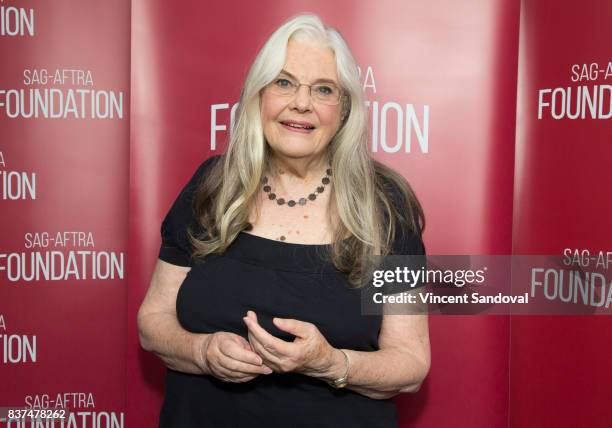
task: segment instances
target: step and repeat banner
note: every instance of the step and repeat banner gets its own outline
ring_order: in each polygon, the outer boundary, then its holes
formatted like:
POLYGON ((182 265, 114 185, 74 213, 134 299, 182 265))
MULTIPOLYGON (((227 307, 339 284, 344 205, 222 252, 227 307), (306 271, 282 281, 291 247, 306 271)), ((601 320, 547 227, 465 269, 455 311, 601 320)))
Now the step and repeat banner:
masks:
MULTIPOLYGON (((424 238, 429 254, 511 254, 513 163, 519 12, 519 2, 480 0, 457 2, 453 0, 421 1, 299 1, 280 4, 271 0, 225 4, 193 1, 177 5, 165 1, 133 1, 132 42, 132 147, 128 317, 128 398, 127 416, 130 426, 153 426, 157 420, 163 389, 163 365, 158 358, 140 349, 134 320, 150 279, 159 247, 159 229, 163 217, 177 194, 203 159, 225 150, 232 114, 249 66, 266 38, 284 21, 301 12, 314 12, 344 35, 357 59, 369 111, 371 135, 370 148, 373 156, 401 172, 414 187, 423 204, 428 222, 424 238)), ((406 394, 398 398, 401 426, 428 427, 436 426, 505 427, 508 419, 508 383, 509 321, 507 317, 448 317, 431 318, 432 371, 417 396, 406 394)))
POLYGON ((65 416, 61 426, 80 427, 117 427, 125 424, 125 334, 129 168, 129 98, 130 2, 1 0, 0 8, 0 216, 0 426, 25 427, 26 422, 8 421, 9 412, 21 409, 55 409, 65 416))
MULTIPOLYGON (((127 2, 0 0, 0 311, 0 428, 31 426, 8 420, 8 412, 26 408, 65 410, 65 419, 54 426, 87 427, 156 427, 163 393, 164 366, 159 359, 139 347, 135 316, 145 294, 158 253, 161 221, 177 194, 204 158, 224 152, 240 90, 251 62, 267 37, 284 21, 300 12, 313 12, 342 33, 358 61, 369 114, 371 155, 405 175, 424 206, 427 222, 424 238, 428 254, 564 255, 568 266, 546 277, 554 300, 568 290, 562 271, 585 270, 602 260, 612 264, 611 181, 612 56, 606 44, 611 38, 612 5, 604 0, 594 0, 578 9, 549 0, 385 1, 296 1, 285 4, 270 0, 224 4, 191 1, 178 4, 153 0, 127 2)), ((611 320, 604 316, 430 316, 432 370, 418 394, 397 397, 401 427, 541 427, 607 426, 612 414, 606 400, 612 378, 605 369, 612 352, 611 320)))
MULTIPOLYGON (((612 303, 612 285, 609 273, 612 269, 612 52, 609 42, 612 38, 612 3, 606 0, 594 0, 575 6, 560 7, 557 0, 524 0, 521 7, 520 59, 517 116, 516 170, 513 238, 515 254, 544 254, 564 256, 564 264, 556 269, 545 270, 539 278, 550 302, 595 310, 609 308, 612 303), (594 270, 608 271, 607 280, 598 282, 594 270)), ((612 418, 612 409, 609 404, 612 373, 608 368, 612 352, 612 316, 521 317, 512 317, 511 340, 511 412, 510 427, 608 427, 612 418)))

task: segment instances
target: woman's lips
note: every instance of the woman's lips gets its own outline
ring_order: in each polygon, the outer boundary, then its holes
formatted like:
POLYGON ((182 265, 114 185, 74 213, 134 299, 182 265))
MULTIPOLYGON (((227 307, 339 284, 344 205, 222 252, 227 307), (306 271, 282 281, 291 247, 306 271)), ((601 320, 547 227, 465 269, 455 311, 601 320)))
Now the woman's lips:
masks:
POLYGON ((314 131, 315 128, 307 129, 309 128, 303 128, 293 127, 284 123, 281 122, 282 127, 290 131, 298 133, 307 134, 308 134, 314 131))

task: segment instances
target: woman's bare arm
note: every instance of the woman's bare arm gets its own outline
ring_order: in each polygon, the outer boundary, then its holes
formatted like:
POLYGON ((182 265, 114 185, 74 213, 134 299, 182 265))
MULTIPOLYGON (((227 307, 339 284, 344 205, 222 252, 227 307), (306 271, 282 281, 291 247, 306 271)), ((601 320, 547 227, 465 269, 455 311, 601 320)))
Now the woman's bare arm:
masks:
MULTIPOLYGON (((365 352, 343 349, 349 357, 350 364, 347 387, 371 398, 384 399, 392 397, 400 393, 407 392, 413 393, 418 391, 430 368, 431 362, 427 315, 384 315, 379 339, 379 351, 365 352)), ((332 364, 326 378, 331 379, 337 379, 344 375, 346 367, 344 357, 341 352, 335 352, 332 364)))
POLYGON ((202 354, 208 334, 199 334, 191 333, 182 328, 178 321, 176 311, 176 300, 178 291, 190 268, 177 266, 158 260, 156 264, 149 288, 137 315, 138 329, 141 346, 146 350, 152 352, 160 358, 168 368, 182 372, 198 374, 208 374, 207 364, 202 354))
POLYGON ((295 372, 329 381, 348 376, 348 388, 371 398, 386 399, 402 392, 417 392, 430 369, 430 351, 427 315, 384 315, 379 338, 379 350, 368 352, 333 348, 314 324, 299 320, 274 318, 273 323, 280 329, 295 335, 295 340, 288 342, 272 335, 260 325, 255 312, 249 310, 243 319, 248 329, 249 343, 267 365, 278 373, 295 372), (347 366, 343 351, 348 357, 348 375, 346 374, 347 366))

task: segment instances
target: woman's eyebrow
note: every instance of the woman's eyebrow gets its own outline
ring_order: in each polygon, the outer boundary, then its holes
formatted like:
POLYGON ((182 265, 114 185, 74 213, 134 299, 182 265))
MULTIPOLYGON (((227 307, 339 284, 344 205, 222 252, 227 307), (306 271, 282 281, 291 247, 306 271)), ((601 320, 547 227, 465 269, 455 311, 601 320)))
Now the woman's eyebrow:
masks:
MULTIPOLYGON (((322 83, 330 83, 335 85, 338 86, 338 84, 335 80, 326 78, 318 78, 311 84, 322 83)), ((287 71, 283 69, 278 75, 282 74, 296 81, 298 81, 298 79, 293 75, 287 71)))

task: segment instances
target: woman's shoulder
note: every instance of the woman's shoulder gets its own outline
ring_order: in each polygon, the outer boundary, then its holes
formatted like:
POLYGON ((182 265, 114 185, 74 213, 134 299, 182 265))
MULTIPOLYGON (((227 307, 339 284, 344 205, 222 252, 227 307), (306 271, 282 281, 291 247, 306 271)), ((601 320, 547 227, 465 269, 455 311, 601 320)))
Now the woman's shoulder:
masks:
POLYGON ((400 174, 382 163, 374 161, 377 189, 384 217, 388 220, 394 218, 395 235, 391 248, 392 254, 424 254, 425 249, 422 240, 422 235, 425 224, 425 217, 419 201, 414 191, 406 179, 400 174))
POLYGON ((170 263, 183 266, 189 266, 191 262, 191 246, 189 241, 188 232, 189 229, 198 230, 199 224, 195 218, 193 206, 198 189, 203 181, 210 175, 211 168, 219 162, 222 156, 217 155, 208 158, 199 165, 188 182, 184 186, 176 198, 163 220, 161 230, 162 243, 159 258, 170 263))
POLYGON ((415 210, 420 211, 421 207, 414 191, 406 179, 396 171, 378 161, 374 161, 377 191, 381 193, 381 196, 385 196, 392 205, 393 209, 397 210, 399 214, 403 214, 407 210, 415 210))
POLYGON ((216 166, 223 157, 223 155, 214 155, 205 159, 197 168, 193 176, 196 180, 196 184, 197 184, 207 177, 213 167, 216 166))
POLYGON ((204 180, 208 178, 213 167, 222 159, 222 155, 216 155, 209 157, 199 164, 195 171, 180 193, 178 198, 182 198, 183 202, 190 203, 192 202, 198 189, 204 180))
POLYGON ((222 158, 222 155, 215 155, 204 160, 197 168, 190 179, 180 192, 171 210, 175 213, 179 215, 182 221, 192 218, 194 213, 194 201, 198 194, 198 192, 204 181, 211 177, 211 172, 214 167, 218 165, 222 158))

